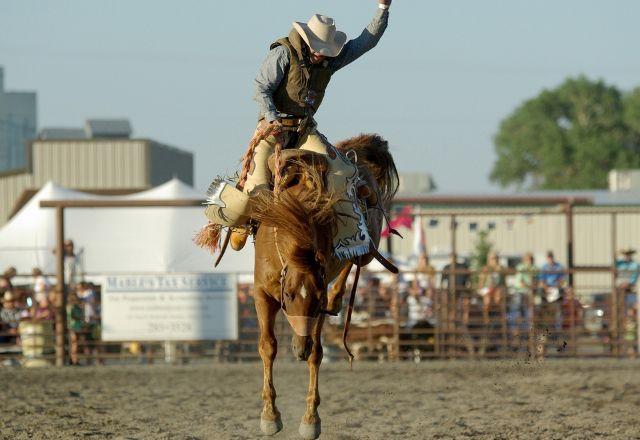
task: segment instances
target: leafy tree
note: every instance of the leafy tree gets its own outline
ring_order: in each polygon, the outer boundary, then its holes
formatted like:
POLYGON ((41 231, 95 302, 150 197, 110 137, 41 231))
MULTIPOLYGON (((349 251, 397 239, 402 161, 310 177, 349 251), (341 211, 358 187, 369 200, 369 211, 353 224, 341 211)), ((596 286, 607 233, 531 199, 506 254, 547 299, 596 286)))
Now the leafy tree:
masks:
POLYGON ((618 89, 601 81, 592 81, 582 76, 577 78, 570 78, 554 90, 545 90, 536 97, 525 102, 510 115, 502 121, 494 141, 497 157, 490 179, 504 186, 515 185, 519 187, 528 186, 534 189, 586 189, 607 187, 607 173, 612 169, 634 168, 640 166, 640 136, 631 136, 632 132, 640 134, 640 88, 624 98, 618 89))

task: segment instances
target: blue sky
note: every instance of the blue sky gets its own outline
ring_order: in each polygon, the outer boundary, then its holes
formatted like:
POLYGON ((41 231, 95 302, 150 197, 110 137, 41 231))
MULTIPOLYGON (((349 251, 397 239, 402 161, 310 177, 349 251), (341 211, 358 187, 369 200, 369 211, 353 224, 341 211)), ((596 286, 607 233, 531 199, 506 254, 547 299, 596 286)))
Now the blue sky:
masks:
MULTIPOLYGON (((39 126, 80 126, 87 117, 129 117, 136 136, 153 138, 196 153, 196 186, 202 190, 216 174, 234 171, 255 126, 257 109, 252 97, 252 81, 271 41, 287 34, 293 20, 305 21, 315 12, 334 16, 339 27, 351 37, 358 35, 374 14, 376 0, 171 1, 77 0, 58 1, 0 0, 0 63, 5 69, 5 86, 11 90, 34 90, 38 92, 39 126)), ((394 0, 389 28, 377 48, 335 76, 317 118, 320 130, 332 141, 363 132, 378 132, 390 141, 400 170, 430 172, 443 193, 484 192, 497 190, 487 179, 494 159, 492 139, 500 121, 524 100, 561 83, 566 77, 584 74, 593 79, 600 78, 625 90, 640 86, 640 26, 640 2, 633 0, 602 1, 588 0, 538 1, 510 0, 394 0)))

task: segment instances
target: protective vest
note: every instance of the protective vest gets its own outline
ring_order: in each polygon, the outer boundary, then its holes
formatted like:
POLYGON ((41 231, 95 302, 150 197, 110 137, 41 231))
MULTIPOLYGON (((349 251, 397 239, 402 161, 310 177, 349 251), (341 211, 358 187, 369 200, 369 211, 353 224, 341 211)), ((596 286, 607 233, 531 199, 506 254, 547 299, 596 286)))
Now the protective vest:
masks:
POLYGON ((285 77, 273 95, 275 106, 279 112, 299 117, 312 116, 318 109, 324 97, 325 91, 329 83, 332 73, 326 60, 317 66, 308 62, 303 55, 303 48, 306 44, 296 30, 292 29, 288 37, 280 39, 271 45, 270 50, 280 45, 285 46, 289 52, 290 65, 285 77))

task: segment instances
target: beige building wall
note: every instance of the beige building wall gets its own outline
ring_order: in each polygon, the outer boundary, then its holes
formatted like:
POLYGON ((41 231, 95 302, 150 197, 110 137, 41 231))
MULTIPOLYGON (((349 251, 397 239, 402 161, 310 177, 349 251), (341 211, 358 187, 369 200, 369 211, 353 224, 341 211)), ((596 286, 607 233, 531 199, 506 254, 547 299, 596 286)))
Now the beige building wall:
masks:
MULTIPOLYGON (((487 228, 488 223, 496 225, 487 238, 493 243, 493 248, 504 257, 518 257, 527 252, 533 252, 538 266, 543 264, 546 251, 553 250, 557 259, 566 267, 567 261, 567 224, 565 214, 541 214, 539 208, 460 209, 441 207, 436 212, 464 214, 456 218, 456 250, 461 257, 468 257, 473 254, 478 235, 477 231, 470 230, 470 224, 475 223, 478 230, 487 228), (483 213, 473 215, 474 210, 483 213)), ((640 208, 592 207, 584 208, 576 207, 574 211, 573 223, 574 233, 574 266, 610 266, 622 248, 631 247, 640 250, 640 208), (610 211, 621 211, 615 215, 616 234, 615 245, 612 246, 612 216, 610 211), (637 213, 627 211, 637 209, 637 213)), ((451 250, 451 216, 430 215, 437 210, 423 209, 422 223, 426 238, 427 249, 437 266, 443 264, 451 250), (437 226, 429 226, 432 220, 437 220, 437 226)), ((578 273, 573 281, 580 295, 610 291, 612 286, 612 274, 608 270, 595 273, 578 273)), ((414 253, 414 230, 401 229, 404 239, 394 237, 392 241, 394 255, 406 258, 414 253)), ((386 251, 385 240, 380 247, 386 251)))
POLYGON ((33 143, 33 150, 32 172, 35 184, 39 187, 51 180, 60 185, 67 187, 81 189, 118 188, 143 188, 148 186, 146 154, 146 140, 121 140, 61 141, 37 141, 33 143))
POLYGON ((139 190, 151 187, 169 180, 174 176, 189 184, 193 184, 193 154, 149 140, 115 139, 85 139, 83 140, 37 140, 30 145, 30 168, 21 173, 0 175, 0 226, 6 223, 18 200, 25 190, 37 190, 50 181, 63 186, 79 190, 139 190))

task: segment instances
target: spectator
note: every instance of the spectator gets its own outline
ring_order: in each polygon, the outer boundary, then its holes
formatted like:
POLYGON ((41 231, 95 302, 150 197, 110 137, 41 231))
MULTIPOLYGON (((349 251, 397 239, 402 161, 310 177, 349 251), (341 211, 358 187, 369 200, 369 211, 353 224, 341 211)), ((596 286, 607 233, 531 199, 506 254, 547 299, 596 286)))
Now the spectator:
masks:
MULTIPOLYGON (((449 263, 443 267, 441 274, 440 285, 443 294, 440 298, 444 299, 448 297, 449 301, 453 301, 455 297, 460 299, 456 303, 460 304, 462 317, 462 323, 465 328, 468 328, 471 305, 472 292, 470 288, 471 280, 469 266, 465 263, 458 262, 455 253, 451 253, 449 263), (453 296, 446 296, 450 294, 450 285, 451 277, 455 271, 453 291, 453 296)), ((449 316, 442 317, 449 322, 456 322, 456 310, 449 308, 449 316)))
POLYGON ((554 255, 552 251, 548 251, 546 257, 546 261, 540 270, 539 279, 542 290, 542 303, 541 307, 542 323, 547 325, 552 324, 556 331, 560 330, 562 323, 562 299, 564 295, 564 290, 565 276, 563 266, 555 260, 554 255))
POLYGON ((495 252, 490 252, 487 258, 487 263, 482 269, 479 278, 479 290, 478 292, 483 299, 483 307, 488 310, 492 306, 496 306, 500 304, 506 287, 505 278, 505 268, 500 265, 498 254, 495 252))
POLYGON ((435 293, 436 283, 436 271, 430 263, 428 255, 425 252, 419 255, 416 268, 416 277, 421 287, 427 292, 428 296, 433 297, 435 293))
POLYGON ((64 241, 64 246, 63 250, 64 254, 64 277, 65 283, 68 287, 70 291, 75 290, 79 277, 79 269, 78 258, 75 252, 74 247, 74 242, 68 239, 64 241))
POLYGON ((50 303, 48 296, 42 293, 40 293, 35 295, 36 303, 34 307, 32 316, 34 320, 55 320, 55 313, 54 309, 50 303))
POLYGON ((636 307, 632 307, 627 310, 624 319, 624 323, 623 327, 624 331, 624 339, 626 347, 626 352, 629 357, 634 357, 638 354, 637 349, 636 339, 638 336, 637 323, 638 325, 637 315, 637 311, 636 307))
POLYGON ((2 332, 5 336, 5 342, 16 344, 18 335, 18 328, 23 310, 18 305, 17 297, 10 291, 5 291, 3 296, 2 305, 2 310, 0 310, 0 324, 2 328, 2 332))
POLYGON ((452 272, 455 272, 454 287, 457 292, 469 292, 468 287, 469 289, 470 279, 469 266, 465 263, 458 262, 455 253, 450 253, 450 263, 444 266, 441 276, 440 285, 442 289, 448 290, 452 272))
POLYGON ((34 278, 34 282, 33 289, 35 301, 39 303, 39 299, 43 296, 49 296, 50 285, 47 278, 43 275, 42 271, 38 268, 34 268, 32 271, 32 275, 34 278))
POLYGON ((85 324, 89 325, 88 324, 96 320, 97 317, 96 302, 95 300, 96 294, 91 283, 85 282, 81 282, 78 284, 77 293, 78 298, 81 302, 81 306, 83 309, 83 315, 85 324))
POLYGON ((525 253, 521 262, 516 266, 516 270, 513 294, 509 303, 509 311, 508 320, 511 331, 518 329, 525 333, 528 329, 530 320, 529 305, 529 301, 532 300, 531 293, 535 293, 538 281, 537 270, 532 253, 525 253))
POLYGON ((422 289, 417 280, 412 280, 408 289, 408 296, 406 300, 408 308, 408 319, 407 326, 413 328, 423 323, 428 322, 433 315, 432 302, 425 294, 424 290, 422 289))
POLYGON ((616 261, 616 272, 617 270, 616 284, 620 292, 624 299, 625 305, 627 309, 634 306, 636 303, 636 286, 640 270, 640 266, 634 259, 635 249, 627 248, 620 251, 624 258, 616 261))
POLYGON ((482 343, 480 347, 480 352, 483 353, 487 348, 489 342, 491 342, 490 347, 498 348, 495 342, 497 338, 497 330, 500 326, 500 320, 498 319, 502 310, 501 306, 506 291, 505 274, 505 268, 500 265, 498 254, 495 252, 490 252, 487 257, 487 263, 481 270, 478 283, 479 288, 478 293, 482 299, 482 320, 485 331, 482 338, 482 343))
POLYGON ((83 338, 84 322, 83 310, 78 297, 74 292, 70 292, 68 297, 67 312, 67 321, 69 333, 69 346, 71 365, 76 366, 80 365, 78 356, 80 341, 81 343, 83 338))
POLYGON ((16 274, 16 269, 12 267, 8 267, 0 277, 0 294, 4 294, 5 292, 9 291, 13 292, 13 286, 11 282, 11 278, 13 278, 16 274))

